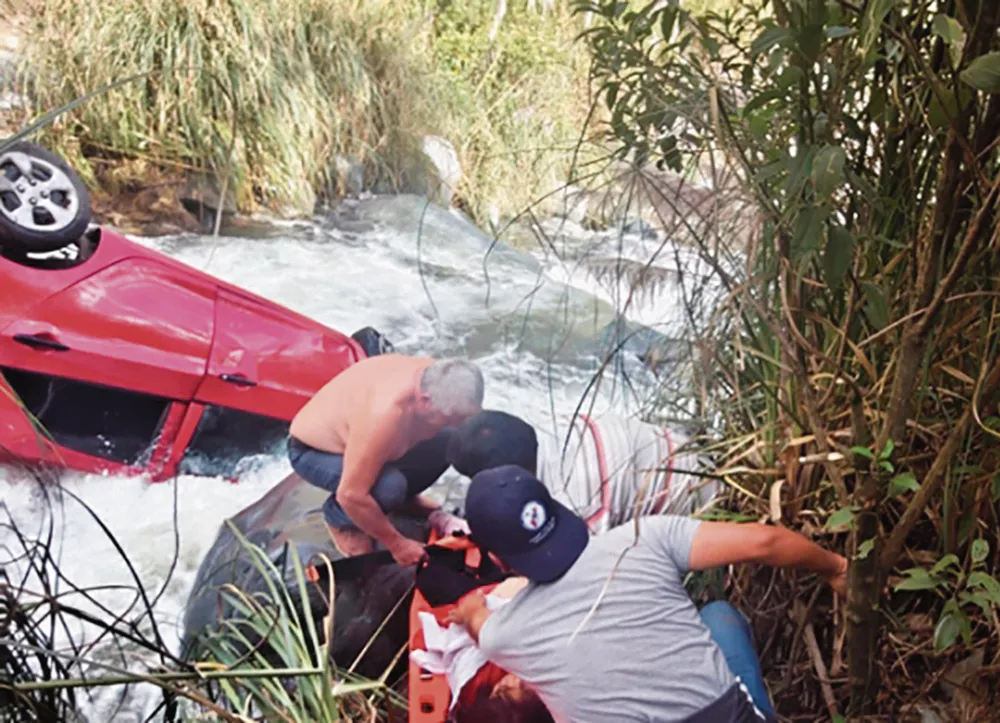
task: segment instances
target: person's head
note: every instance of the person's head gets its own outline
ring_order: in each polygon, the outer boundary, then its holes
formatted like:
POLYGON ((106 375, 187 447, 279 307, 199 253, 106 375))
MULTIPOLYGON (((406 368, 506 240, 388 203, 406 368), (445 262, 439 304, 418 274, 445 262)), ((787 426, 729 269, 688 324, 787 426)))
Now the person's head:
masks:
POLYGON ((467 360, 459 359, 441 359, 433 362, 424 370, 420 378, 417 412, 431 426, 443 428, 456 425, 473 415, 481 411, 484 394, 484 380, 481 372, 475 364, 467 360))
POLYGON ((546 583, 559 579, 574 564, 589 543, 589 530, 583 519, 551 497, 546 487, 525 469, 511 464, 478 472, 473 478, 466 494, 465 515, 472 538, 477 544, 491 552, 509 568, 532 581, 546 583))
POLYGON ((485 410, 469 418, 459 425, 450 439, 447 454, 449 463, 461 474, 471 478, 481 471, 506 465, 517 465, 536 475, 537 467, 537 438, 534 428, 519 417, 495 410, 485 410))
POLYGON ((535 691, 513 674, 508 674, 492 687, 482 686, 470 703, 457 705, 450 719, 455 723, 554 723, 553 717, 535 691))

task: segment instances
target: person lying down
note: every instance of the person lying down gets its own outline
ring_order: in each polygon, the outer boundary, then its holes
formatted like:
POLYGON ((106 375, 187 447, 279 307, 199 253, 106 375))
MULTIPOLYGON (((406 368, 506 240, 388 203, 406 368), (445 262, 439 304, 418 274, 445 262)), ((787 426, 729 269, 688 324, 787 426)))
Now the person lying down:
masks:
MULTIPOLYGON (((431 613, 420 613, 427 649, 411 651, 411 656, 417 664, 429 672, 445 675, 451 691, 451 701, 447 723, 553 723, 553 718, 537 694, 519 678, 487 660, 477 646, 476 641, 466 632, 461 604, 449 614, 447 629, 441 629, 431 613)), ((489 594, 462 598, 466 602, 474 599, 490 610, 498 609, 508 602, 528 581, 522 577, 511 577, 498 585, 489 594)))

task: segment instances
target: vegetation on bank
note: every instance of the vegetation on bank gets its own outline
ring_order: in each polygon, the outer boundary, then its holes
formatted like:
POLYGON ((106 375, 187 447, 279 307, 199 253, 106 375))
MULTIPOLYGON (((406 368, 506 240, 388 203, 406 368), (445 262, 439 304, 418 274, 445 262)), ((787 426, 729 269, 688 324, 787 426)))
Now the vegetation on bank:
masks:
POLYGON ((343 192, 344 166, 360 160, 368 188, 420 188, 426 175, 420 141, 425 134, 442 135, 457 148, 464 173, 458 191, 459 203, 481 220, 491 208, 509 215, 564 179, 586 114, 584 49, 573 41, 582 26, 561 2, 550 8, 512 2, 500 16, 492 0, 401 2, 397 0, 254 0, 153 0, 94 4, 79 0, 48 0, 42 12, 27 13, 22 70, 32 114, 37 115, 125 77, 145 74, 140 80, 102 95, 65 115, 41 139, 81 170, 95 191, 113 193, 199 169, 229 179, 241 209, 311 213, 315 198, 343 192))
POLYGON ((740 197, 748 246, 739 249, 717 223, 688 226, 691 238, 726 289, 722 304, 702 316, 714 322, 694 331, 703 414, 724 426, 735 509, 798 528, 847 553, 851 560, 849 600, 840 605, 812 581, 785 574, 740 573, 729 588, 755 623, 771 688, 782 715, 884 716, 888 719, 984 720, 996 695, 999 626, 1000 376, 997 255, 1000 153, 1000 3, 980 1, 869 0, 851 3, 820 0, 735 0, 723 11, 686 12, 673 3, 626 4, 601 0, 576 4, 601 18, 587 38, 595 59, 596 90, 611 114, 605 137, 638 167, 701 168, 714 185, 740 197))

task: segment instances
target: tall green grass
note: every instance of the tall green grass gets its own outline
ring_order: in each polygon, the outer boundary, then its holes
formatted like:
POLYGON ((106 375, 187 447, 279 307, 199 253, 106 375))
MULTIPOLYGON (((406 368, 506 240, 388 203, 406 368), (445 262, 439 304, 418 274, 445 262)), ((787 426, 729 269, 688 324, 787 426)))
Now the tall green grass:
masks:
POLYGON ((493 3, 407 2, 400 0, 126 0, 96 4, 80 0, 50 0, 30 16, 25 38, 24 83, 36 115, 122 78, 147 71, 146 79, 104 94, 65 116, 46 132, 42 140, 70 158, 94 185, 106 184, 113 174, 99 173, 111 158, 139 159, 131 166, 164 170, 194 168, 230 176, 240 208, 311 212, 316 192, 337 192, 335 153, 361 160, 368 184, 401 189, 425 172, 419 142, 429 132, 446 136, 459 151, 465 173, 459 193, 467 209, 478 215, 491 206, 510 213, 568 169, 568 149, 578 134, 585 111, 583 50, 572 42, 579 28, 562 11, 544 14, 513 6, 495 38, 488 38, 493 3))

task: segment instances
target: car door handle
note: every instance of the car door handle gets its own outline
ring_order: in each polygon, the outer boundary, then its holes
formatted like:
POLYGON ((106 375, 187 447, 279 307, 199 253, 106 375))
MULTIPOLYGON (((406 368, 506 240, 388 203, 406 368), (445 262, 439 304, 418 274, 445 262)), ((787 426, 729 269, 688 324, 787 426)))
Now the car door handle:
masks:
POLYGON ((22 334, 13 335, 13 341, 35 348, 44 349, 49 349, 57 351, 66 351, 71 348, 54 339, 48 338, 39 334, 40 335, 22 334))
POLYGON ((255 387, 258 383, 250 379, 241 374, 227 374, 225 373, 218 376, 223 381, 240 386, 249 387, 255 387))

